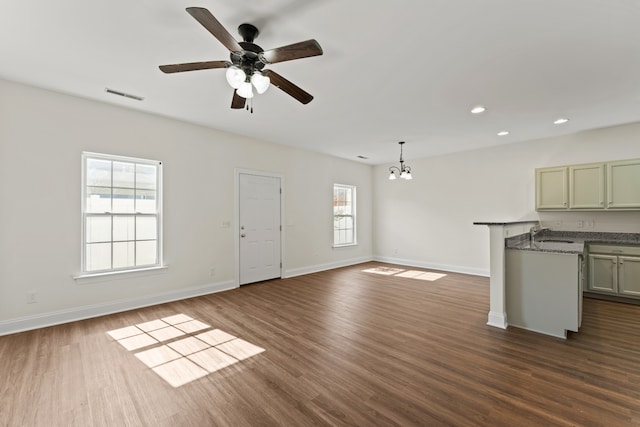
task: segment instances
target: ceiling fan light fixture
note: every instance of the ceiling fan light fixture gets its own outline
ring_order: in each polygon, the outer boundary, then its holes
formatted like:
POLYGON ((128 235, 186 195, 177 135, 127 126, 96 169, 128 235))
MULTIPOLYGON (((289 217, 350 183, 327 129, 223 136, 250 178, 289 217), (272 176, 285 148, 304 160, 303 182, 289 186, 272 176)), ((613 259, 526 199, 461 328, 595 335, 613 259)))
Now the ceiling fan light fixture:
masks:
POLYGON ((270 85, 270 81, 269 77, 265 76, 259 72, 256 71, 251 77, 251 82, 256 89, 258 94, 262 94, 268 89, 270 85))
POLYGON ((244 71, 238 67, 234 66, 231 66, 227 68, 226 74, 226 78, 228 83, 232 88, 237 89, 246 81, 246 75, 244 71))
POLYGON ((243 82, 236 90, 238 96, 248 99, 253 98, 254 94, 253 93, 252 86, 250 82, 243 82))

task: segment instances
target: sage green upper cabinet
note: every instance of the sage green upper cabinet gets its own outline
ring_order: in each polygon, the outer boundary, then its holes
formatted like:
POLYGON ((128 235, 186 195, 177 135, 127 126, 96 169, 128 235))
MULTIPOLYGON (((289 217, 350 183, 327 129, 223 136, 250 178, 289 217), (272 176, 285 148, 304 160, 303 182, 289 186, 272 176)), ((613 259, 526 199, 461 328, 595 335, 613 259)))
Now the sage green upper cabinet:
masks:
POLYGON ((569 166, 569 208, 574 209, 604 209, 605 185, 605 163, 597 163, 595 164, 586 164, 569 166))
POLYGON ((611 162, 607 163, 607 209, 640 209, 640 159, 611 162))
POLYGON ((568 167, 552 167, 550 168, 542 168, 536 169, 536 210, 563 210, 568 208, 568 167))
POLYGON ((536 210, 543 211, 592 210, 640 210, 640 159, 539 168, 535 169, 536 183, 536 210))

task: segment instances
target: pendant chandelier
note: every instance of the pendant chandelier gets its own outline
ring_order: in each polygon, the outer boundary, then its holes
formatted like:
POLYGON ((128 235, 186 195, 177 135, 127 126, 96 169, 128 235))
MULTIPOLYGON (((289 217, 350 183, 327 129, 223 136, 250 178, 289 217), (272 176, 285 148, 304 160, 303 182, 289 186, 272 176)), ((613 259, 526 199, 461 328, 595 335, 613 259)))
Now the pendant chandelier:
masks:
POLYGON ((401 151, 400 152, 400 167, 392 166, 389 169, 390 173, 389 180, 393 180, 397 179, 398 174, 400 178, 410 180, 412 179, 411 171, 411 167, 404 164, 403 155, 403 147, 404 141, 399 142, 401 151), (397 171, 397 176, 396 174, 397 171))

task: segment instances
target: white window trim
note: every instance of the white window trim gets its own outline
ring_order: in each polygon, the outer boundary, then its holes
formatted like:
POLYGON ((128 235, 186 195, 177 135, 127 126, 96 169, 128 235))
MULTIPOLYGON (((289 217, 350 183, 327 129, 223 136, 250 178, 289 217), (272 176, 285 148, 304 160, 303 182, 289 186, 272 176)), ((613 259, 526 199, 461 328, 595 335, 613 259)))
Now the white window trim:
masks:
MULTIPOLYGON (((353 242, 349 243, 341 244, 335 244, 335 237, 332 236, 333 248, 338 248, 349 247, 358 245, 357 240, 357 200, 356 202, 357 194, 356 185, 334 183, 332 187, 332 209, 333 211, 333 198, 336 187, 341 187, 350 189, 352 192, 352 204, 353 232, 353 242)), ((332 212, 332 219, 335 219, 335 214, 332 212)), ((335 233, 335 228, 332 228, 332 233, 335 233)))
POLYGON ((158 270, 166 269, 168 267, 164 264, 163 249, 163 195, 163 182, 162 161, 91 152, 83 152, 81 160, 82 161, 81 174, 81 239, 80 243, 81 251, 81 273, 72 277, 77 281, 90 281, 93 279, 103 279, 109 277, 117 278, 134 273, 152 273, 158 270), (86 166, 88 158, 94 158, 115 161, 130 162, 154 165, 158 167, 156 188, 157 218, 157 264, 99 271, 86 271, 85 261, 86 253, 85 247, 86 207, 86 166))

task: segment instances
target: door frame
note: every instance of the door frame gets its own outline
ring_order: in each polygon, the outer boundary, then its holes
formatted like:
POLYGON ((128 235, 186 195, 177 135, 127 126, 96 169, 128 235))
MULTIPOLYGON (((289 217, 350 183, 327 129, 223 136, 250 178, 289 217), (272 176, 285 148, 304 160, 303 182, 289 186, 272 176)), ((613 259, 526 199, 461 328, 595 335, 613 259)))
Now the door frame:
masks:
POLYGON ((234 232, 234 254, 235 270, 234 285, 236 288, 240 286, 240 196, 240 174, 246 174, 272 178, 279 178, 281 183, 280 206, 280 224, 281 228, 280 235, 280 258, 281 262, 280 271, 280 278, 284 277, 285 265, 284 251, 285 241, 285 229, 284 224, 285 212, 284 208, 285 204, 285 184, 284 175, 277 173, 249 169, 235 168, 234 171, 234 222, 233 226, 234 232))

